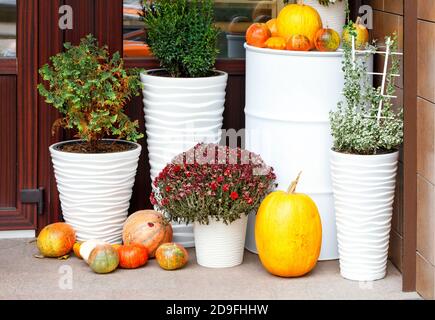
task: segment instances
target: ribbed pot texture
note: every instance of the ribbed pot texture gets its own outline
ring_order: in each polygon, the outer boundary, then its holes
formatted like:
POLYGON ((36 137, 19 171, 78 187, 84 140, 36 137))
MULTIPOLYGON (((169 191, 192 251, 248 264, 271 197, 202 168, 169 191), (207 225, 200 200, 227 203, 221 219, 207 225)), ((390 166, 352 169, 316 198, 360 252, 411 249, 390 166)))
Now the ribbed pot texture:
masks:
POLYGON ((194 226, 195 242, 195 246, 197 261, 199 265, 210 268, 222 268, 233 267, 239 265, 243 262, 244 248, 248 217, 244 216, 228 225, 222 222, 211 221, 209 225, 202 225, 196 222, 194 226))
POLYGON ((76 230, 77 240, 82 241, 94 239, 100 240, 110 243, 121 243, 123 225, 127 217, 141 149, 140 144, 132 143, 136 147, 129 151, 114 153, 90 154, 62 152, 56 149, 67 141, 50 146, 50 150, 61 203, 64 220, 76 230))
MULTIPOLYGON (((145 120, 151 177, 153 181, 167 164, 171 162, 174 157, 201 142, 216 143, 220 142, 227 82, 228 76, 225 72, 217 72, 216 76, 200 78, 175 78, 155 75, 163 70, 151 70, 141 74, 141 79, 144 86, 143 92, 145 120)), ((193 227, 182 224, 173 224, 174 241, 186 247, 194 247, 193 227)))
POLYGON ((366 156, 346 154, 331 151, 331 168, 335 205, 341 275, 346 279, 358 281, 372 281, 384 278, 386 273, 390 233, 398 163, 398 152, 387 154, 366 156))
POLYGON ((347 0, 339 1, 337 0, 335 4, 331 4, 328 6, 321 5, 318 0, 304 0, 304 5, 309 5, 317 10, 322 19, 324 29, 325 28, 330 28, 338 32, 341 37, 343 28, 346 23, 345 2, 347 0))

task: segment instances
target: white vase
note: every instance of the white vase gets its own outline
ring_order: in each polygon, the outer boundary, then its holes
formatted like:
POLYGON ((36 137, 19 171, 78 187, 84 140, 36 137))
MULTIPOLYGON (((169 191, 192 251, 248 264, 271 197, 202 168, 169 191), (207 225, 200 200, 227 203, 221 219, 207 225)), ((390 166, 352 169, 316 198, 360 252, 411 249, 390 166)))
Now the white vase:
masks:
POLYGON ((330 28, 338 32, 341 37, 345 23, 346 25, 346 14, 345 10, 346 6, 345 1, 348 0, 338 1, 334 4, 331 4, 328 6, 321 5, 318 0, 304 0, 304 4, 311 6, 317 10, 322 19, 324 29, 325 28, 330 28))
MULTIPOLYGON (((141 74, 141 79, 144 86, 143 92, 144 100, 145 125, 146 129, 150 168, 152 182, 161 171, 174 157, 201 142, 212 143, 219 143, 221 139, 221 133, 228 75, 223 72, 217 71, 215 76, 199 78, 175 78, 157 75, 163 70, 150 70, 141 74)), ((174 223, 173 227, 174 237, 173 241, 181 244, 186 247, 194 247, 193 225, 178 224, 174 223)))
POLYGON ((331 151, 331 172, 333 184, 341 274, 346 279, 358 281, 372 281, 384 278, 386 273, 393 207, 399 152, 377 155, 359 155, 345 154, 331 151))
POLYGON ((64 220, 76 230, 77 240, 84 241, 95 239, 110 243, 122 243, 122 227, 127 217, 140 154, 142 149, 139 144, 130 142, 122 142, 132 145, 133 149, 123 152, 103 153, 97 154, 64 152, 59 150, 59 146, 75 141, 68 141, 51 145, 50 149, 64 220))
POLYGON ((239 265, 243 262, 244 248, 248 217, 243 214, 243 217, 228 225, 227 225, 221 221, 211 221, 209 225, 202 225, 198 223, 194 223, 195 246, 197 261, 199 265, 210 268, 222 268, 233 267, 239 265))

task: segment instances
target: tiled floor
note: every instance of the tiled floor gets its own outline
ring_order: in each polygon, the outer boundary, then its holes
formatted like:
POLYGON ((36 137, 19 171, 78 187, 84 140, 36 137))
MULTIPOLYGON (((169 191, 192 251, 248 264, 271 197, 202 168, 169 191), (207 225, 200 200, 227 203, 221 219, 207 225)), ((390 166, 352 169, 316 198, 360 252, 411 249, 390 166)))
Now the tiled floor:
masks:
POLYGON ((320 262, 314 271, 304 278, 292 279, 285 279, 272 276, 263 269, 256 255, 247 252, 243 265, 235 268, 215 270, 199 267, 195 261, 194 250, 190 250, 191 258, 188 266, 181 270, 173 272, 164 271, 157 266, 156 261, 151 261, 143 268, 135 270, 120 270, 108 275, 95 275, 83 261, 73 257, 65 261, 53 259, 39 259, 32 257, 37 251, 34 243, 24 240, 0 240, 0 299, 420 299, 416 293, 401 293, 401 274, 390 263, 387 277, 383 280, 371 283, 361 283, 344 280, 339 274, 338 261, 320 262), (72 282, 72 289, 67 287, 72 282), (73 275, 70 282, 69 275, 73 275))

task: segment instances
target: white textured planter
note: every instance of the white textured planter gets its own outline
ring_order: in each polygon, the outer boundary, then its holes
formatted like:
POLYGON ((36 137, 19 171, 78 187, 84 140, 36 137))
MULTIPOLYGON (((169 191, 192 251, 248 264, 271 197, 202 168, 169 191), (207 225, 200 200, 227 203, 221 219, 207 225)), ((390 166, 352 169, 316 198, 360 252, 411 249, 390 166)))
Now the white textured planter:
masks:
POLYGON ((341 274, 344 278, 357 281, 372 281, 384 278, 386 273, 393 207, 399 152, 381 155, 370 155, 366 156, 345 154, 331 151, 331 170, 333 185, 337 226, 341 274))
POLYGON ((205 267, 214 268, 222 268, 233 267, 239 265, 243 262, 244 248, 248 218, 244 215, 242 218, 228 225, 224 224, 223 222, 211 221, 209 225, 202 225, 196 222, 194 226, 196 256, 198 264, 205 267))
POLYGON ((328 27, 338 32, 342 36, 343 28, 346 23, 345 1, 348 0, 338 1, 335 4, 331 4, 328 6, 321 5, 318 0, 304 0, 304 4, 309 5, 316 9, 320 15, 322 19, 323 25, 324 28, 328 27))
POLYGON ((80 242, 95 239, 110 243, 121 243, 123 225, 127 217, 141 149, 139 144, 128 142, 124 142, 134 145, 134 149, 125 152, 93 154, 73 153, 59 151, 58 147, 63 144, 72 142, 68 141, 51 145, 50 150, 61 203, 64 220, 73 227, 80 242))
MULTIPOLYGON (((151 180, 155 179, 161 171, 174 157, 201 142, 220 143, 227 81, 228 77, 226 73, 218 71, 216 76, 200 78, 175 78, 153 75, 162 70, 151 70, 141 74, 141 79, 144 86, 143 92, 144 100, 145 123, 147 136, 147 142, 151 172, 151 180)), ((174 241, 188 247, 194 247, 193 232, 193 226, 187 226, 183 224, 173 224, 174 241)))

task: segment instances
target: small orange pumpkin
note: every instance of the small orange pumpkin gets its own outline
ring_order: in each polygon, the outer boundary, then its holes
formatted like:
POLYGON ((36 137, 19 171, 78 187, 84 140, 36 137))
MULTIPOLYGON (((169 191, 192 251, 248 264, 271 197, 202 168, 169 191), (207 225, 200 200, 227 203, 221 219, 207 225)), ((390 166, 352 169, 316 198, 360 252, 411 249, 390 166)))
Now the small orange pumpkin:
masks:
POLYGON ((143 210, 135 213, 128 218, 123 228, 123 241, 125 245, 137 243, 142 244, 147 248, 150 259, 155 256, 155 252, 160 245, 172 241, 173 233, 172 226, 164 217, 161 213, 151 210, 143 210))
POLYGON ((320 29, 316 34, 315 39, 315 46, 317 50, 324 52, 333 52, 337 50, 339 48, 341 40, 339 34, 335 30, 328 28, 324 29, 320 29))
POLYGON ((80 254, 80 249, 83 242, 79 241, 80 242, 76 242, 73 247, 73 251, 76 257, 80 259, 83 259, 81 255, 80 254))
POLYGON ((284 38, 280 37, 270 37, 266 42, 266 47, 270 49, 280 50, 284 50, 286 47, 286 42, 284 38))
POLYGON ((277 26, 277 20, 278 19, 274 18, 266 22, 266 24, 268 27, 271 33, 271 36, 274 37, 278 37, 279 35, 278 29, 277 26))
POLYGON ((174 270, 179 269, 183 267, 187 264, 189 257, 188 253, 184 247, 179 244, 173 243, 167 243, 162 245, 157 249, 156 254, 156 259, 161 268, 168 270, 174 270))
POLYGON ((253 23, 248 29, 246 32, 246 40, 247 44, 253 46, 262 48, 266 47, 266 41, 271 37, 271 33, 268 27, 265 23, 253 23))
POLYGON ((144 245, 140 244, 132 244, 130 245, 124 245, 118 247, 119 261, 119 267, 127 269, 133 269, 138 268, 146 264, 148 260, 148 251, 144 245))
POLYGON ((310 42, 309 38, 303 35, 294 35, 289 37, 287 41, 286 48, 287 50, 296 51, 310 51, 312 47, 311 40, 310 42))

